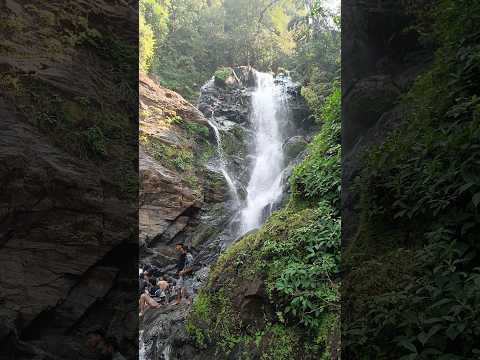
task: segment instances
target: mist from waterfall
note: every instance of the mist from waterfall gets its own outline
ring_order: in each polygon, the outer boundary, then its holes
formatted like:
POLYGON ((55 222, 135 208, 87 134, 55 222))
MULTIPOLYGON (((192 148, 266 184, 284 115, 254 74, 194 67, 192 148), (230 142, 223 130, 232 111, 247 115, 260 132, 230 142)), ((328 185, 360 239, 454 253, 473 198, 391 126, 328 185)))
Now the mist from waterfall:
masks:
POLYGON ((247 197, 245 206, 241 212, 240 235, 260 226, 265 218, 272 212, 272 206, 282 197, 282 172, 284 168, 284 158, 282 147, 284 140, 282 129, 285 125, 288 109, 286 105, 284 87, 276 84, 272 75, 268 73, 255 72, 256 80, 256 87, 252 95, 252 110, 250 119, 254 132, 254 142, 252 151, 253 159, 253 164, 247 190, 247 197))

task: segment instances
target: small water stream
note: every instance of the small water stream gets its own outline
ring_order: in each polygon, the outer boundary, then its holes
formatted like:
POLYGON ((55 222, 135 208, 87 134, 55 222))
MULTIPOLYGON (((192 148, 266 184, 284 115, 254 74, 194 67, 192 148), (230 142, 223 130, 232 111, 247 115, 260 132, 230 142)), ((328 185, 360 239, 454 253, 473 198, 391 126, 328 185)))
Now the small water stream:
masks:
POLYGON ((240 200, 237 189, 234 182, 228 172, 227 169, 222 143, 220 132, 216 123, 215 124, 214 112, 212 111, 211 119, 208 120, 209 125, 214 131, 215 136, 217 144, 217 154, 219 162, 219 169, 226 181, 230 192, 235 202, 235 207, 239 208, 240 204, 240 200))

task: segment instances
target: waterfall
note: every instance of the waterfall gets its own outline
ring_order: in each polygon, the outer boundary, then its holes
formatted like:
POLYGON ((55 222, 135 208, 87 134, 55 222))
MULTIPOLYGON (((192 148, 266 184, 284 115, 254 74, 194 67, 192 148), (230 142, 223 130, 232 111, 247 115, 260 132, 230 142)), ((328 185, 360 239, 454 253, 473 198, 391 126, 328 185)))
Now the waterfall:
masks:
POLYGON ((272 75, 267 73, 255 72, 256 80, 256 87, 252 95, 252 110, 250 118, 255 133, 252 154, 254 159, 251 173, 247 188, 247 195, 246 204, 241 213, 241 223, 240 232, 243 234, 260 226, 266 216, 270 215, 273 206, 282 196, 282 172, 284 168, 284 160, 282 145, 284 140, 282 130, 287 120, 288 109, 286 105, 284 87, 276 84, 272 75))
POLYGON ((209 125, 214 131, 215 136, 217 145, 217 154, 219 161, 219 169, 226 181, 230 192, 235 202, 235 206, 239 208, 240 201, 237 189, 234 182, 229 174, 227 170, 225 158, 222 144, 220 132, 216 124, 214 118, 214 114, 212 110, 211 119, 208 120, 209 125))

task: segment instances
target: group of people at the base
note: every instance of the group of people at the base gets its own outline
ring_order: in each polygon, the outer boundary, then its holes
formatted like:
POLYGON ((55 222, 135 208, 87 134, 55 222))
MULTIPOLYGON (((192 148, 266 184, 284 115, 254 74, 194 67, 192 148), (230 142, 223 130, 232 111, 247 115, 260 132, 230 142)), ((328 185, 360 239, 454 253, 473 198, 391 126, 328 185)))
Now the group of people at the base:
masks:
POLYGON ((175 298, 174 303, 178 305, 185 299, 189 304, 193 296, 193 264, 194 260, 192 255, 184 244, 179 243, 175 245, 177 253, 179 253, 176 265, 176 273, 178 278, 175 280, 161 274, 159 270, 149 265, 145 265, 139 272, 140 282, 139 315, 143 316, 144 312, 149 308, 159 308, 163 305, 168 305, 175 298))

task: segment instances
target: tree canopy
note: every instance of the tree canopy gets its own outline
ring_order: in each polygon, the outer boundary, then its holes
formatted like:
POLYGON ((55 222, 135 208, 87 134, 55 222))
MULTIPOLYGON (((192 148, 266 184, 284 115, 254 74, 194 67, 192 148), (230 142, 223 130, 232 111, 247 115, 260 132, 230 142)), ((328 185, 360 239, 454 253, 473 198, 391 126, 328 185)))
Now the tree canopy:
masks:
POLYGON ((250 65, 260 70, 269 71, 276 71, 280 68, 287 68, 294 71, 300 79, 305 80, 320 68, 320 73, 334 73, 338 64, 339 50, 339 29, 323 6, 321 0, 174 0, 140 0, 140 70, 157 77, 163 85, 179 92, 188 99, 194 99, 201 85, 220 67, 243 65, 250 65))

